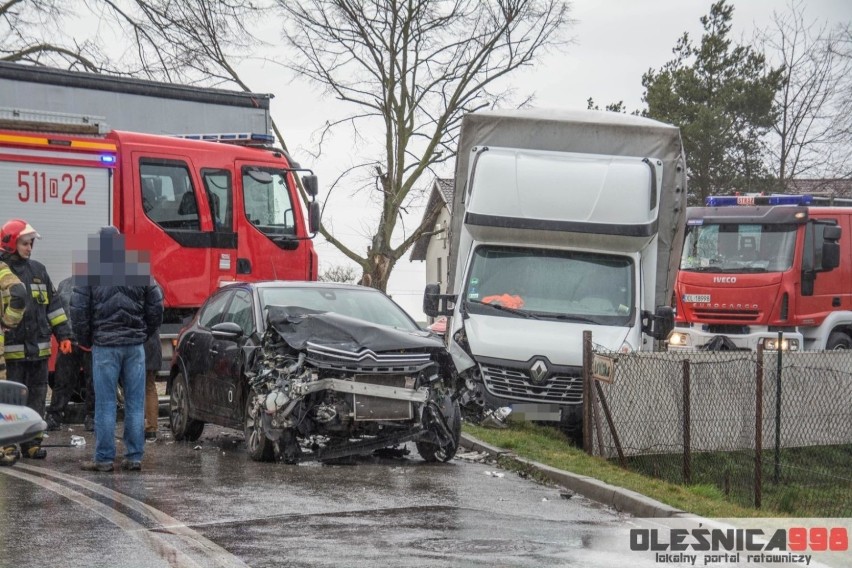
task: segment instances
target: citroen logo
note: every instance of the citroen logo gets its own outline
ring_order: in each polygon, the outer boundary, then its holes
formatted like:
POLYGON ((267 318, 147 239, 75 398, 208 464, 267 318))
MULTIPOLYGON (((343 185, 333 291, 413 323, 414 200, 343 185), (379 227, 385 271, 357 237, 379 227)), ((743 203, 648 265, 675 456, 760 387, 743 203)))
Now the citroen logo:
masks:
POLYGON ((535 383, 539 383, 543 381, 548 374, 548 370, 547 366, 543 360, 539 359, 530 367, 530 374, 531 380, 535 383))

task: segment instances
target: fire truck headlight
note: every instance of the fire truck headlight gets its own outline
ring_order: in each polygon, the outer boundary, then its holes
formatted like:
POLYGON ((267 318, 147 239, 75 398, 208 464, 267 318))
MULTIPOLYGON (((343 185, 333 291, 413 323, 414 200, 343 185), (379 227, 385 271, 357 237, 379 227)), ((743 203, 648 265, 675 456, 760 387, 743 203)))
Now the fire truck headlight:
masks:
POLYGON ((668 341, 669 345, 674 346, 685 346, 690 343, 689 338, 689 334, 677 331, 673 331, 669 334, 668 341))
MULTIPOLYGON (((799 351, 799 343, 798 339, 782 339, 780 344, 781 348, 781 351, 799 351)), ((764 349, 768 351, 777 351, 779 343, 777 338, 764 338, 763 343, 764 349)))

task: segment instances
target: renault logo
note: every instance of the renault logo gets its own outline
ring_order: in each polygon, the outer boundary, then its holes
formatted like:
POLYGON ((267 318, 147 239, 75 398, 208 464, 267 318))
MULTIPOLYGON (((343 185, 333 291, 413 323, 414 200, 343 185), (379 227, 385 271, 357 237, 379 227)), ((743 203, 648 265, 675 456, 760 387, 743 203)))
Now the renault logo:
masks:
POLYGON ((546 377, 548 373, 548 368, 543 360, 539 359, 530 367, 530 375, 532 382, 537 383, 541 383, 546 377))

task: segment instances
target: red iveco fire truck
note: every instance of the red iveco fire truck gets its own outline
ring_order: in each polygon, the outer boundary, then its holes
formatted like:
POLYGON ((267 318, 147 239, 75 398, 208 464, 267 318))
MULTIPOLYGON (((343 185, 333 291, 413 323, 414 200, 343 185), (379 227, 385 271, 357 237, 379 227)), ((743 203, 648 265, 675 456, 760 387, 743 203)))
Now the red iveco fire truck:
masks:
POLYGON ((25 218, 42 235, 33 256, 46 265, 54 285, 72 273, 72 261, 85 260, 88 237, 106 225, 114 225, 125 235, 128 248, 149 252, 151 272, 164 289, 167 322, 178 323, 197 309, 209 293, 225 281, 278 279, 291 280, 316 280, 318 268, 317 256, 311 239, 318 229, 317 177, 293 162, 283 150, 271 148, 271 135, 205 135, 203 140, 115 131, 99 136, 51 133, 63 127, 45 124, 38 131, 0 130, 0 181, 3 219, 25 218), (304 189, 312 197, 306 220, 295 177, 298 172, 308 172, 302 178, 304 189))
POLYGON ((685 244, 675 288, 676 302, 676 327, 669 337, 669 349, 736 349, 755 350, 761 342, 766 349, 815 350, 852 348, 852 208, 847 200, 832 200, 806 195, 772 195, 768 196, 719 196, 707 198, 706 207, 688 208, 685 244))

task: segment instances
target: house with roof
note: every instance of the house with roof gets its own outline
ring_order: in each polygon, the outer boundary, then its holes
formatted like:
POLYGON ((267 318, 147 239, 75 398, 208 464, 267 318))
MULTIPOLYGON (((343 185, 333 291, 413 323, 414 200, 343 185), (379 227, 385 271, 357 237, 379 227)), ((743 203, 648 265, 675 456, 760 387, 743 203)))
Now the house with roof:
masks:
POLYGON ((440 212, 433 226, 426 232, 435 233, 420 238, 413 246, 410 257, 410 261, 425 261, 425 277, 426 283, 438 283, 442 294, 447 293, 449 268, 448 261, 450 252, 449 231, 454 191, 454 180, 450 178, 436 178, 433 182, 427 205, 424 211, 424 216, 437 205, 441 208, 440 212))

